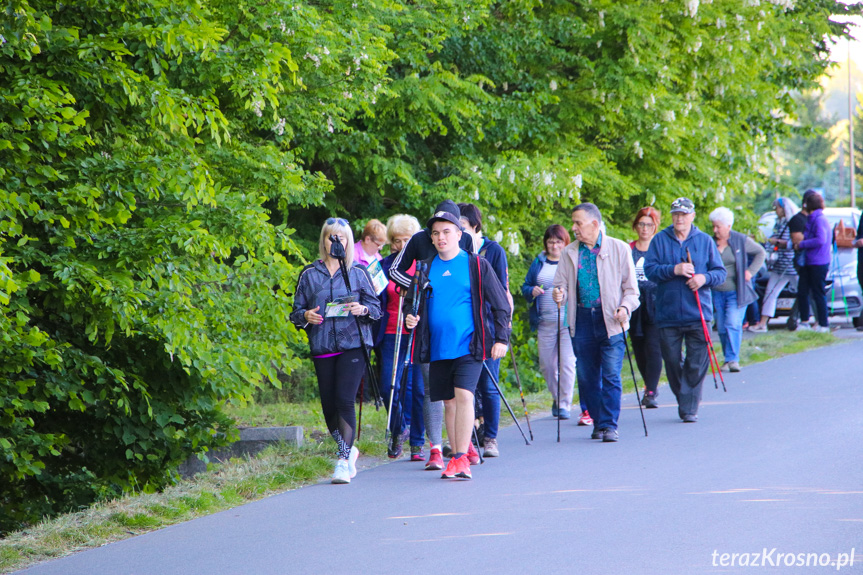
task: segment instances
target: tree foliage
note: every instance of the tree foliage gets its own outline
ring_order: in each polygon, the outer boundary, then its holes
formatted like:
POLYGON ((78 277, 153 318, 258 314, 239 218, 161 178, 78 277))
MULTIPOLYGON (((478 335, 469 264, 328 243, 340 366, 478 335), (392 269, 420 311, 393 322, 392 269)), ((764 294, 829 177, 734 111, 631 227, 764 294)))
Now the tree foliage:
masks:
MULTIPOLYGON (((525 244, 535 251, 544 228, 576 200, 593 200, 603 209, 613 229, 622 230, 637 207, 689 194, 704 208, 753 191, 763 180, 768 151, 790 132, 785 118, 794 112, 793 92, 811 88, 825 68, 831 39, 846 32, 828 16, 858 10, 827 0, 615 1, 611 0, 399 1, 83 0, 64 4, 45 0, 8 0, 0 5, 0 316, 3 337, 0 391, 0 494, 5 528, 125 489, 149 489, 163 486, 184 456, 223 442, 231 430, 218 408, 224 400, 240 400, 303 362, 303 335, 285 326, 297 268, 314 254, 320 217, 334 212, 356 221, 403 211, 421 215, 443 197, 474 201, 485 210, 490 234, 498 234, 515 256, 525 244)), ((531 253, 512 258, 515 285, 531 253)))

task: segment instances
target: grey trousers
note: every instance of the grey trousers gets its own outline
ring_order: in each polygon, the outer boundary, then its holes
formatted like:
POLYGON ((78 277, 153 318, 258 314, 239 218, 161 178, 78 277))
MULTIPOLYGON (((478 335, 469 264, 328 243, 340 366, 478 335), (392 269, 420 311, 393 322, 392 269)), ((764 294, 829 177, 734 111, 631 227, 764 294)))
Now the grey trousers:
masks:
POLYGON ((702 396, 703 382, 709 368, 709 353, 702 323, 698 321, 684 326, 666 327, 659 329, 661 350, 670 387, 676 398, 679 406, 678 413, 681 418, 687 415, 697 415, 702 396))
POLYGON ((444 421, 444 401, 431 402, 430 397, 430 390, 429 363, 421 364, 423 377, 425 384, 425 393, 423 407, 423 411, 426 434, 431 445, 442 445, 442 433, 444 421))
POLYGON ((558 390, 557 359, 558 348, 560 348, 560 379, 561 383, 559 407, 571 411, 576 371, 576 360, 567 326, 562 324, 559 332, 556 322, 541 322, 538 327, 537 338, 540 368, 552 398, 556 402, 558 390))

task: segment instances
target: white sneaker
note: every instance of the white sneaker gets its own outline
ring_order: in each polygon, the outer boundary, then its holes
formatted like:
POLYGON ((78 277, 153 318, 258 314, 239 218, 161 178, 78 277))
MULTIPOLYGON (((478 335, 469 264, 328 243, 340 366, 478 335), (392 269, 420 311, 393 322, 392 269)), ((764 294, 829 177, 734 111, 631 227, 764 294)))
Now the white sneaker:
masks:
POLYGON ((351 479, 349 468, 349 460, 338 459, 332 478, 332 484, 349 484, 351 479))
POLYGON ((349 470, 349 474, 351 479, 355 477, 357 473, 356 464, 359 455, 359 451, 356 446, 352 446, 350 451, 350 455, 348 460, 349 470))
POLYGON ((831 330, 829 326, 820 326, 820 325, 814 328, 813 327, 813 331, 817 333, 830 333, 831 330))

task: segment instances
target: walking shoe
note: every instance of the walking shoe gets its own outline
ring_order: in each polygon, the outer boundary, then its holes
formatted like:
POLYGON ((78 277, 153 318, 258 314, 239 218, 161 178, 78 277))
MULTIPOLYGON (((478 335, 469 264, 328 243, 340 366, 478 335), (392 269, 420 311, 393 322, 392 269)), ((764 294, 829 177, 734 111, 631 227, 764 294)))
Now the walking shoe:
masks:
POLYGON ((595 427, 591 435, 591 439, 602 439, 603 437, 604 429, 597 429, 595 427))
POLYGON ((722 364, 720 368, 720 371, 727 372, 730 370, 730 362, 726 362, 722 364))
POLYGON ((442 451, 442 455, 446 458, 450 458, 453 454, 453 453, 449 440, 445 440, 443 444, 442 451))
POLYGON ((354 478, 357 474, 356 463, 359 455, 359 451, 356 446, 352 446, 350 452, 348 461, 349 469, 349 474, 350 478, 354 478))
POLYGON ((740 372, 741 369, 738 361, 733 361, 729 362, 728 366, 730 372, 740 372))
POLYGON ((476 448, 472 442, 469 445, 468 451, 466 454, 471 464, 478 464, 480 460, 479 459, 479 454, 476 448))
MULTIPOLYGON (((496 438, 486 438, 484 442, 484 448, 483 455, 486 457, 499 457, 499 452, 498 443, 496 438)), ((472 465, 475 462, 471 461, 472 465)))
POLYGON ((425 467, 426 470, 439 470, 443 469, 443 460, 441 450, 433 447, 430 451, 430 456, 428 461, 426 462, 425 467))
POLYGON ((581 414, 578 422, 578 426, 589 426, 594 424, 593 420, 586 409, 581 414))
POLYGON ((338 459, 332 478, 332 484, 350 484, 351 478, 349 468, 349 461, 344 459, 338 459))
POLYGON ((442 479, 450 479, 455 478, 459 470, 460 466, 459 459, 452 457, 449 461, 446 467, 441 476, 442 479))
POLYGON ((555 401, 554 403, 553 401, 551 410, 552 416, 552 417, 557 418, 558 416, 558 407, 555 401))
POLYGON ((690 415, 684 415, 683 420, 683 422, 688 423, 692 423, 697 422, 698 417, 697 416, 697 415, 692 414, 690 415))
POLYGON ((400 441, 397 445, 394 451, 391 444, 387 449, 387 454, 390 459, 398 459, 403 453, 403 447, 400 441))
POLYGON ((642 400, 642 405, 646 408, 659 408, 658 403, 656 399, 658 393, 650 391, 645 391, 642 400))
POLYGON ((458 467, 457 468, 456 477, 466 479, 470 479, 472 478, 470 466, 472 465, 469 459, 466 455, 464 455, 457 460, 458 467))
POLYGON ((564 408, 560 408, 559 412, 559 416, 561 420, 569 420, 571 416, 570 411, 564 408))
POLYGON ((820 325, 814 328, 813 327, 813 331, 817 333, 830 333, 831 330, 829 326, 820 326, 820 325))
POLYGON ((748 331, 752 333, 764 333, 768 332, 768 328, 767 324, 761 325, 762 324, 757 324, 753 326, 750 326, 748 331))
POLYGON ((410 461, 424 461, 425 457, 423 446, 411 446, 411 452, 410 461))
POLYGON ((607 429, 603 431, 602 440, 604 442, 617 442, 619 438, 619 434, 617 429, 607 429))

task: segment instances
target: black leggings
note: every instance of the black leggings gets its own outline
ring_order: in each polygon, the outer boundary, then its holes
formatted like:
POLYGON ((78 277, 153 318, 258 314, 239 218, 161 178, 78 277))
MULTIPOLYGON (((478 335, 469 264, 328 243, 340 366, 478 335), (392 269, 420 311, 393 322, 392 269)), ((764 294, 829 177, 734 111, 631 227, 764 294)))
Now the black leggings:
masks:
POLYGON ((339 459, 348 459, 356 433, 355 399, 366 367, 364 354, 361 348, 356 348, 331 357, 313 359, 318 382, 323 414, 329 431, 337 443, 339 459))
POLYGON ((661 374, 663 362, 661 352, 660 340, 658 327, 654 323, 641 322, 642 336, 635 336, 630 331, 630 338, 632 342, 633 351, 638 369, 644 381, 646 390, 652 392, 656 392, 661 374))

